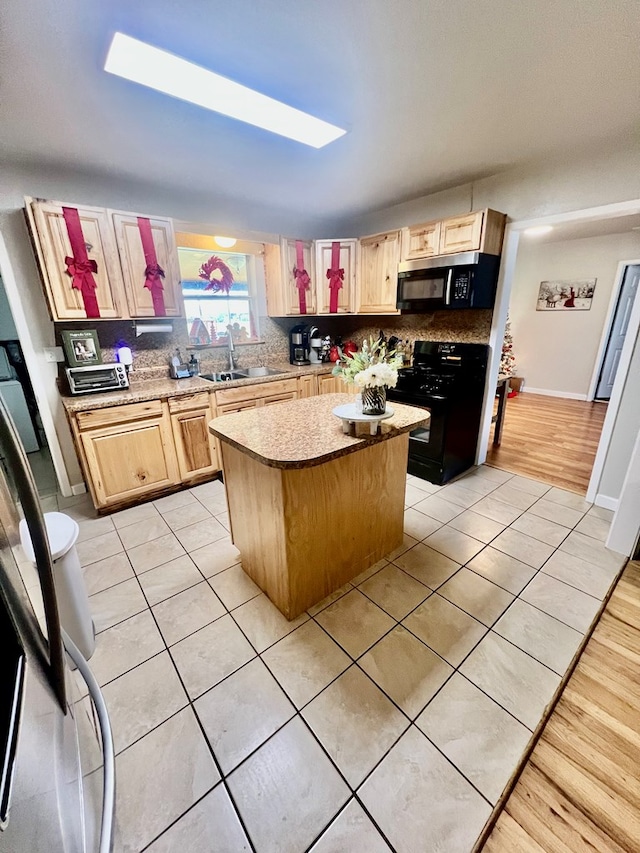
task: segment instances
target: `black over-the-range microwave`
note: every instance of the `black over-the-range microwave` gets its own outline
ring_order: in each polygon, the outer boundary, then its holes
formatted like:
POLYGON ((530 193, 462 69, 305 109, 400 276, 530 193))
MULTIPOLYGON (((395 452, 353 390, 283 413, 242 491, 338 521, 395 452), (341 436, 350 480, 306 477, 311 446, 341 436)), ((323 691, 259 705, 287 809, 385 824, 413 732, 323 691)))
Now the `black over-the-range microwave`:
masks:
POLYGON ((449 256, 403 262, 399 265, 397 297, 397 308, 406 312, 426 312, 444 309, 477 308, 494 308, 500 261, 499 256, 478 252, 466 252, 449 256))

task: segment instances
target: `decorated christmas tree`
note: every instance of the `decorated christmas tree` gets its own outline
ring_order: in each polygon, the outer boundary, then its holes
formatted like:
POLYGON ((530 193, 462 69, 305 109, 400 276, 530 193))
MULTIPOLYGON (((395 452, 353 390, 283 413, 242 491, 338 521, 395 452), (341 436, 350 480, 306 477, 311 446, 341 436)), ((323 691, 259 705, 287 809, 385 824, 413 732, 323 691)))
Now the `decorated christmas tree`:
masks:
POLYGON ((507 315, 504 337, 502 348, 501 359, 499 373, 510 377, 515 375, 516 371, 516 361, 513 346, 513 339, 511 331, 511 324, 509 316, 507 315))

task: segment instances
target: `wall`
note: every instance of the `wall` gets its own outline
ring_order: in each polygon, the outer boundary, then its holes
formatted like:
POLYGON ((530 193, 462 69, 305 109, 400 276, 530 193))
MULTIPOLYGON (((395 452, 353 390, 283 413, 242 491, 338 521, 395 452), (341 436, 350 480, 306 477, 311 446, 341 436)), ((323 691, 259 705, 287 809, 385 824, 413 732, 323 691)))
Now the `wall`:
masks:
POLYGON ((516 168, 507 167, 493 176, 437 193, 419 196, 412 200, 339 221, 335 234, 345 236, 361 236, 488 207, 506 213, 510 220, 515 221, 640 198, 640 148, 637 137, 619 141, 615 146, 582 152, 570 151, 563 157, 550 158, 541 163, 524 164, 516 168))
POLYGON ((15 325, 2 279, 0 277, 0 340, 14 340, 18 338, 18 334, 15 325))
POLYGON ((568 241, 538 243, 524 235, 520 240, 509 308, 517 367, 517 375, 525 377, 527 391, 537 390, 586 400, 593 372, 617 270, 618 261, 640 258, 640 232, 631 232, 568 241), (558 308, 547 311, 536 311, 536 302, 540 282, 544 280, 568 280, 597 278, 591 309, 585 312, 558 308))

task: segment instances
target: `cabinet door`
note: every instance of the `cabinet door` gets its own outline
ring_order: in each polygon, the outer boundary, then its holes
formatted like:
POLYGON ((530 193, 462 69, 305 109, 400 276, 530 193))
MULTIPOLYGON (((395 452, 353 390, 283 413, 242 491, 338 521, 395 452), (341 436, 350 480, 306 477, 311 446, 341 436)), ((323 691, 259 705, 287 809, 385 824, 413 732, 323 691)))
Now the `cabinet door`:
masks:
MULTIPOLYGON (((338 292, 338 302, 337 313, 347 313, 353 311, 353 300, 356 272, 356 262, 357 240, 352 239, 344 240, 339 240, 340 246, 340 253, 339 268, 344 270, 343 286, 338 292)), ((326 273, 332 266, 332 246, 334 241, 328 240, 317 240, 315 244, 315 272, 317 296, 317 306, 319 314, 329 314, 331 291, 326 273)))
POLYGON ((399 313, 396 307, 400 233, 397 231, 360 239, 359 244, 359 253, 356 308, 357 313, 399 313))
POLYGON ((164 404, 160 415, 152 416, 124 423, 89 429, 79 434, 97 507, 107 507, 176 485, 179 481, 178 469, 168 412, 164 404))
POLYGON ((241 402, 217 404, 216 410, 218 416, 242 411, 249 409, 256 408, 259 403, 255 400, 247 400, 241 402))
POLYGON ((88 258, 96 262, 98 271, 92 275, 97 284, 96 295, 100 319, 114 319, 128 316, 123 293, 123 282, 110 220, 106 210, 51 201, 33 201, 27 211, 27 218, 32 230, 52 317, 55 320, 81 320, 87 317, 81 292, 72 287, 72 278, 67 274, 65 258, 73 255, 63 214, 63 206, 75 207, 78 211, 88 258))
POLYGON ((403 229, 402 236, 402 260, 409 260, 434 256, 439 253, 440 233, 441 223, 437 221, 414 226, 403 229))
POLYGON ((339 377, 330 375, 318 376, 318 394, 341 393, 350 393, 351 390, 345 381, 339 377))
POLYGON ((280 394, 276 394, 265 397, 258 401, 258 405, 262 405, 264 406, 276 403, 295 400, 299 398, 299 394, 297 390, 289 392, 284 392, 280 394))
MULTIPOLYGON (((145 276, 146 262, 136 214, 111 212, 124 283, 124 288, 130 316, 146 318, 155 316, 151 292, 145 285, 145 276)), ((150 218, 151 231, 158 264, 166 274, 162 280, 164 305, 167 317, 184 316, 177 252, 172 222, 168 219, 150 218)))
POLYGON ((478 211, 469 214, 450 218, 441 222, 439 254, 443 254, 467 251, 475 251, 479 250, 481 242, 484 211, 478 211))
POLYGON ((308 375, 306 376, 300 376, 298 380, 299 398, 306 398, 318 395, 318 390, 317 377, 314 375, 308 375))
MULTIPOLYGON (((296 239, 282 238, 279 247, 265 247, 265 271, 266 277, 268 310, 270 316, 300 316, 299 294, 293 271, 297 264, 296 239)), ((303 256, 304 268, 310 276, 311 281, 309 287, 305 292, 307 314, 316 314, 316 302, 313 245, 312 241, 303 241, 303 256)))
POLYGON ((220 469, 214 436, 209 432, 208 425, 215 415, 210 404, 210 396, 206 391, 188 396, 169 399, 169 410, 171 414, 171 423, 180 475, 183 482, 191 480, 196 476, 215 473, 220 469))

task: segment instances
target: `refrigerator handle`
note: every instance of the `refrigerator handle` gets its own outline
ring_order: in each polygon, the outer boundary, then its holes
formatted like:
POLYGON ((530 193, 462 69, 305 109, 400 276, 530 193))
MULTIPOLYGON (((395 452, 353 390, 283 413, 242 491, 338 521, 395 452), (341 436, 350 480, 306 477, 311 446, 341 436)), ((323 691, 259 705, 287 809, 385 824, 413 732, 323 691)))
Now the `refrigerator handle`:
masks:
POLYGON ((53 567, 45 524, 37 491, 26 455, 12 420, 0 394, 0 446, 5 452, 4 464, 9 471, 16 487, 19 500, 29 528, 41 589, 48 635, 50 674, 51 683, 61 708, 66 714, 65 664, 61 632, 61 626, 54 585, 53 567))
POLYGON ((115 763, 113 737, 106 705, 99 686, 86 660, 77 647, 63 629, 62 632, 64 647, 86 683, 93 703, 97 713, 100 729, 104 761, 103 765, 104 769, 101 830, 100 834, 99 853, 112 853, 113 827, 115 804, 115 763))

